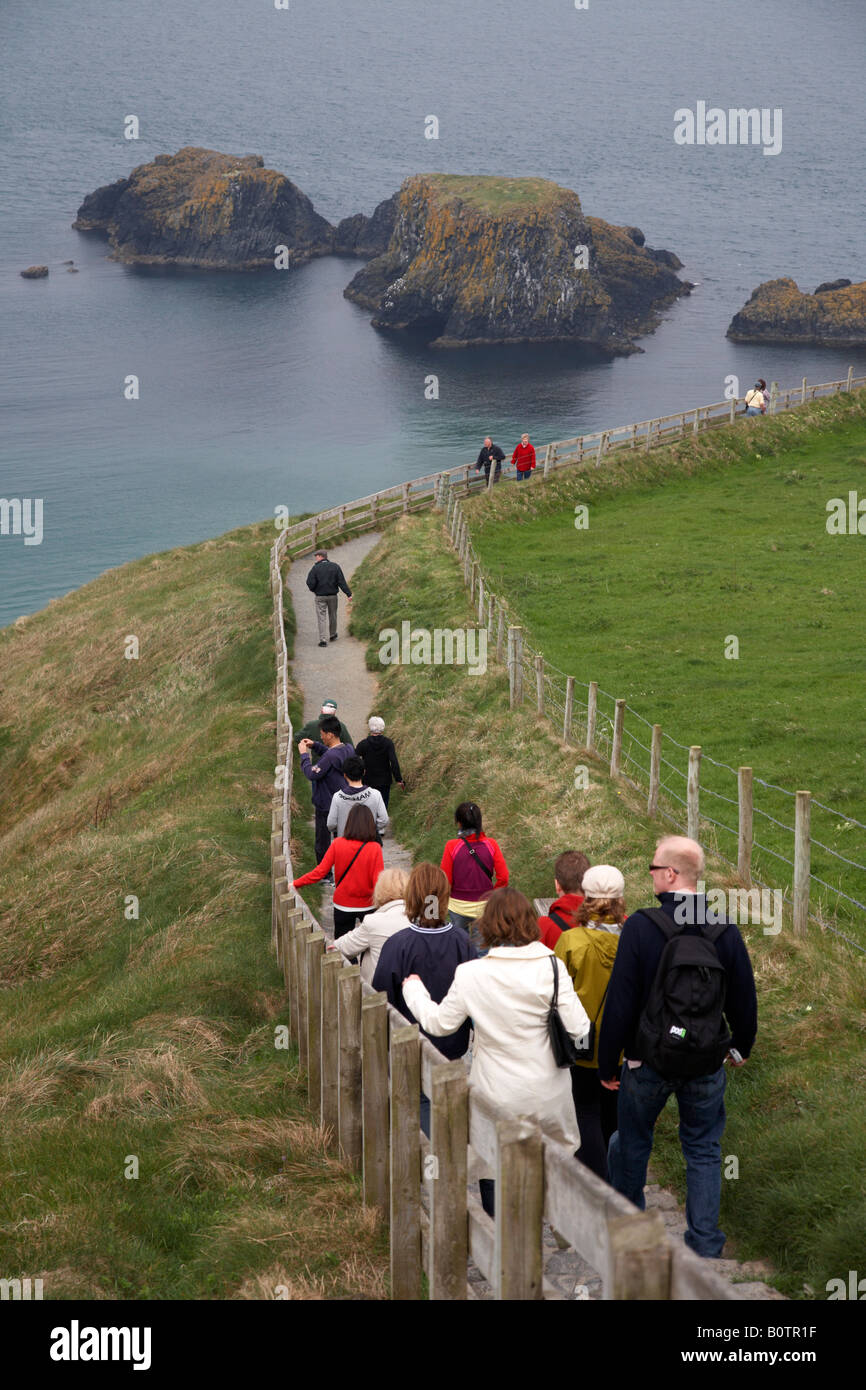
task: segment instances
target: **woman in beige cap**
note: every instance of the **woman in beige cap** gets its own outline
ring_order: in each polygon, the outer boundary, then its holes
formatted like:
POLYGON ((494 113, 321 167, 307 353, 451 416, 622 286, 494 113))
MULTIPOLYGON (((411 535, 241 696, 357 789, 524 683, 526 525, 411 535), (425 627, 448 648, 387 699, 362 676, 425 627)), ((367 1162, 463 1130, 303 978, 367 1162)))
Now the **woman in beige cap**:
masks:
POLYGON ((598 1076, 598 1042, 607 990, 619 941, 620 930, 627 914, 624 902, 624 880, 620 870, 608 865, 598 865, 587 870, 580 885, 585 901, 575 910, 576 927, 561 934, 554 947, 555 953, 565 964, 579 998, 590 1019, 595 1023, 594 1050, 591 1058, 576 1063, 571 1069, 572 1094, 582 1141, 578 1157, 597 1175, 607 1180, 607 1148, 610 1137, 617 1127, 616 1092, 602 1089, 598 1076))

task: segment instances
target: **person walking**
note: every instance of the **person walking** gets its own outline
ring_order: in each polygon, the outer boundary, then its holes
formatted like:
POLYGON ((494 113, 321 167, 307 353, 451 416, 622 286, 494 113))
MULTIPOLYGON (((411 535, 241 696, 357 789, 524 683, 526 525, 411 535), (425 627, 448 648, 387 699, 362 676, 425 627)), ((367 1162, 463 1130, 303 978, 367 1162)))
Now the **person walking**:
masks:
POLYGON ((486 486, 489 484, 491 465, 494 465, 493 476, 494 484, 499 481, 501 474, 501 465, 505 458, 505 454, 501 448, 493 443, 491 437, 487 436, 484 440, 483 446, 478 455, 474 471, 480 471, 483 466, 486 486))
MULTIPOLYGON (((320 715, 308 721, 296 736, 298 742, 302 739, 308 739, 315 741, 319 740, 321 729, 321 719, 331 716, 337 717, 337 703, 329 698, 322 702, 320 715)), ((342 742, 347 745, 353 745, 353 740, 345 724, 340 719, 340 737, 342 742)))
POLYGON ((333 715, 321 719, 321 736, 319 740, 303 739, 299 742, 301 772, 312 784, 312 797, 315 814, 315 851, 318 862, 322 859, 331 841, 331 835, 327 823, 332 798, 335 791, 347 787, 342 769, 346 759, 354 754, 354 747, 341 742, 339 721, 333 715), (317 759, 314 763, 311 753, 317 759))
POLYGON ((378 790, 388 810, 392 780, 405 790, 405 786, 394 745, 391 739, 384 735, 385 723, 379 716, 371 716, 368 722, 369 736, 361 740, 355 751, 364 761, 364 784, 378 790))
POLYGON ((386 941, 396 933, 409 927, 410 921, 406 913, 404 900, 409 876, 405 870, 398 868, 385 868, 376 881, 373 893, 373 911, 365 915, 351 931, 335 939, 335 945, 348 960, 360 957, 360 978, 371 986, 381 951, 386 941))
POLYGON ((571 1069, 571 1083, 576 1117, 582 1140, 579 1159, 603 1180, 608 1181, 607 1152, 609 1141, 617 1126, 617 1093, 600 1086, 598 1068, 598 1043, 606 999, 625 912, 623 876, 619 870, 609 864, 588 868, 582 880, 582 899, 576 911, 577 925, 560 933, 554 947, 555 954, 566 966, 575 991, 594 1026, 594 1048, 591 1056, 577 1061, 571 1069))
POLYGON ((747 392, 744 399, 745 403, 745 409, 744 414, 751 416, 766 414, 766 382, 762 379, 758 379, 754 386, 747 392))
POLYGON ((516 469, 518 481, 529 479, 531 472, 536 468, 536 455, 534 447, 530 443, 529 433, 524 433, 519 444, 515 447, 511 461, 516 469))
MULTIPOLYGON (((392 935, 383 945, 373 978, 373 989, 386 992, 390 1003, 412 1023, 417 1020, 404 998, 403 981, 409 975, 422 981, 428 998, 438 1003, 445 997, 452 985, 456 969, 465 962, 475 960, 478 954, 464 929, 451 924, 448 913, 449 885, 444 873, 432 863, 420 863, 413 868, 406 887, 405 910, 411 922, 407 928, 392 935)), ((469 1048, 470 1024, 466 1018, 455 1029, 447 1030, 448 1036, 427 1034, 433 1044, 449 1061, 462 1057, 469 1048)), ((429 1138, 429 1100, 422 1090, 421 1105, 421 1126, 429 1138)))
MULTIPOLYGON (((563 965, 539 940, 536 913, 524 895, 511 887, 497 889, 487 902, 477 926, 488 954, 483 958, 458 965, 450 988, 442 1001, 437 1004, 417 972, 402 981, 403 999, 420 1025, 433 1039, 448 1035, 472 1021, 474 1036, 470 1081, 477 1092, 514 1113, 536 1120, 548 1134, 577 1151, 581 1140, 575 1117, 568 1069, 557 1067, 548 1030, 548 1016, 557 980, 559 1014, 573 1040, 586 1036, 590 1023, 563 965)), ((481 1200, 487 1215, 494 1216, 494 1185, 489 1170, 481 1178, 481 1200)))
POLYGON ((318 647, 326 647, 329 641, 337 640, 337 615, 338 591, 342 591, 351 601, 352 593, 348 586, 340 566, 328 558, 326 549, 318 549, 315 553, 315 561, 307 576, 306 585, 314 593, 319 638, 318 647))
POLYGON ((542 942, 553 950, 561 933, 577 926, 576 912, 583 902, 581 886, 584 875, 591 867, 585 854, 577 851, 566 851, 557 858, 554 868, 554 885, 557 896, 546 915, 539 918, 539 931, 542 942))
POLYGON ((327 821, 327 827, 332 835, 341 836, 352 807, 358 804, 367 805, 373 814, 378 835, 381 839, 389 822, 389 818, 381 794, 374 788, 364 786, 362 780, 364 765, 361 758, 356 753, 346 759, 341 770, 348 785, 345 789, 337 789, 333 795, 327 821))
POLYGON ((333 919, 335 940, 352 930, 361 919, 374 910, 373 896, 376 882, 384 867, 382 849, 377 836, 374 819, 368 807, 358 806, 353 808, 347 820, 344 835, 331 843, 320 863, 313 870, 292 881, 295 888, 323 880, 332 868, 334 872, 333 919))
POLYGON ((645 1209, 644 1187, 656 1120, 671 1094, 676 1095, 679 1112, 679 1136, 686 1163, 686 1244, 701 1257, 720 1257, 726 1239, 718 1224, 721 1192, 721 1139, 725 1123, 725 1061, 740 1067, 748 1059, 757 1033, 757 998, 749 955, 737 925, 706 911, 706 897, 696 889, 705 869, 704 852, 695 840, 674 835, 658 842, 650 872, 660 908, 635 911, 622 927, 603 1018, 598 1055, 599 1077, 604 1088, 618 1091, 618 1121, 608 1149, 609 1182, 641 1210, 645 1209), (618 1081, 616 1075, 621 1053, 626 1057, 618 1081))
POLYGON ((446 842, 440 866, 450 883, 449 917, 452 923, 465 928, 476 947, 481 946, 476 924, 483 912, 487 900, 494 889, 507 886, 509 879, 508 867, 497 842, 483 832, 481 810, 475 803, 463 802, 455 810, 457 837, 446 842))

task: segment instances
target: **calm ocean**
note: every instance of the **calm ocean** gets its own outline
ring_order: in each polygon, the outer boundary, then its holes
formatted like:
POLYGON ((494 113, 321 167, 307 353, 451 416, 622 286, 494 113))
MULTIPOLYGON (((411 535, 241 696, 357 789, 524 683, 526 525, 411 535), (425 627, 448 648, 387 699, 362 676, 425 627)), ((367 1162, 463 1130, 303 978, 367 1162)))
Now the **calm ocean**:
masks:
POLYGON ((828 278, 866 279, 863 86, 866 69, 866 7, 855 0, 590 0, 586 11, 565 0, 294 0, 282 11, 269 0, 75 0, 4 0, 0 20, 4 73, 0 112, 0 284, 3 348, 0 496, 44 499, 42 545, 0 535, 0 625, 128 559, 270 516, 280 503, 300 513, 473 457, 487 431, 510 450, 524 428, 539 442, 720 399, 729 372, 746 388, 757 374, 788 384, 866 371, 866 352, 734 346, 723 337, 729 320, 761 280, 791 274, 805 290, 828 278), (327 258, 286 275, 146 274, 109 262, 105 243, 69 228, 84 194, 144 162, 188 144, 256 154, 294 180, 329 220, 372 208, 413 172, 435 170, 547 176, 578 191, 587 213, 642 227, 650 244, 676 250, 698 290, 671 309, 640 355, 603 364, 561 349, 434 352, 420 343, 382 337, 341 293, 359 262, 327 258), (756 147, 679 146, 673 141, 674 111, 707 104, 783 109, 783 145, 775 157, 756 147), (28 283, 17 272, 33 262, 51 265, 49 279, 28 283), (124 401, 123 378, 139 375, 141 400, 124 401), (424 378, 439 375, 440 399, 425 400, 424 378), (125 116, 140 120, 140 140, 123 139, 125 116), (424 139, 425 116, 439 117, 439 141, 424 139), (69 276, 61 263, 71 257, 81 273, 69 276))

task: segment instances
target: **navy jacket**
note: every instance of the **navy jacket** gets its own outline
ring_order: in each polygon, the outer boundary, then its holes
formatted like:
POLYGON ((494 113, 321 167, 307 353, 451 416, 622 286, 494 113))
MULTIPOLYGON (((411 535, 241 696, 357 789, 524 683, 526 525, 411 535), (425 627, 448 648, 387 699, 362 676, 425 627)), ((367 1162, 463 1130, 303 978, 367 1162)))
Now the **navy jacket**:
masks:
POLYGON ((309 572, 306 581, 307 587, 317 596, 335 596, 339 589, 348 597, 352 596, 347 584, 341 567, 333 561, 323 559, 316 562, 309 572))
POLYGON ((301 769, 305 777, 312 782, 312 795, 313 805, 326 814, 329 810, 334 792, 338 790, 347 790, 348 784, 341 770, 346 759, 355 753, 352 744, 339 744, 330 749, 318 741, 313 743, 314 763, 309 753, 302 753, 301 758, 301 769))
MULTIPOLYGON (((666 941, 662 931, 640 910, 630 916, 623 925, 602 1020, 598 1058, 599 1080, 610 1080, 616 1078, 620 1053, 624 1051, 626 1059, 641 1060, 635 1041, 639 1019, 646 1003, 666 941)), ((750 1054, 757 1031, 757 1001, 753 973, 748 952, 737 925, 732 922, 716 941, 715 948, 726 973, 726 996, 724 1012, 732 1037, 732 1045, 745 1059, 750 1054)), ((672 919, 682 895, 666 892, 658 895, 659 905, 672 919)), ((685 935, 700 935, 700 926, 683 926, 685 935)), ((696 915, 701 921, 700 896, 696 895, 696 915)))
MULTIPOLYGON (((418 974, 436 1003, 440 1003, 450 989, 457 966, 463 962, 478 958, 478 953, 464 928, 447 925, 439 927, 410 927, 397 932, 386 940, 378 960, 372 984, 374 990, 386 992, 389 1002, 413 1024, 417 1021, 405 1003, 402 991, 402 982, 409 974, 418 974)), ((470 1024, 468 1020, 454 1033, 443 1037, 435 1037, 425 1034, 437 1049, 450 1059, 460 1058, 467 1051, 469 1044, 470 1024)))

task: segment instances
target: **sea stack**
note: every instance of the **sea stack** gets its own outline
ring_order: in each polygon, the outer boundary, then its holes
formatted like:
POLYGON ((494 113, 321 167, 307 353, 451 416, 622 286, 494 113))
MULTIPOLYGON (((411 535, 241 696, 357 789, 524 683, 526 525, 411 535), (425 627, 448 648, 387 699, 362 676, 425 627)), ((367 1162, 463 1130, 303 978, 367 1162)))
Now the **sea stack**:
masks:
POLYGON ((584 216, 578 194, 545 179, 429 174, 408 178, 395 196, 379 206, 370 219, 347 219, 338 227, 338 249, 354 250, 367 244, 384 248, 353 279, 344 294, 371 311, 377 328, 421 330, 436 347, 527 342, 563 342, 593 346, 610 353, 638 352, 633 339, 656 326, 659 308, 693 288, 674 274, 681 264, 673 253, 648 249, 640 229, 614 227, 600 219, 584 216))
POLYGON ((72 225, 77 230, 107 234, 114 258, 128 264, 185 266, 212 269, 247 270, 274 268, 280 254, 289 268, 334 250, 335 229, 315 211, 311 202, 285 175, 266 168, 260 155, 235 156, 201 148, 185 147, 173 155, 161 155, 132 171, 131 175, 96 190, 85 198, 72 225))
POLYGON ((734 341, 753 343, 805 343, 817 346, 861 346, 866 344, 866 281, 855 284, 845 279, 820 284, 813 294, 803 293, 792 278, 781 278, 762 283, 753 293, 746 305, 733 317, 726 335, 734 341))

